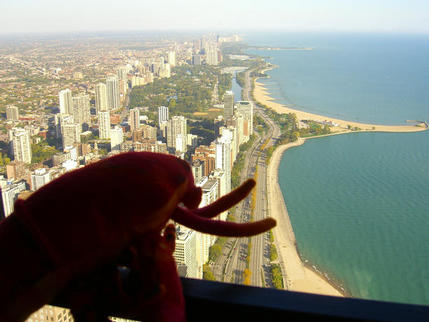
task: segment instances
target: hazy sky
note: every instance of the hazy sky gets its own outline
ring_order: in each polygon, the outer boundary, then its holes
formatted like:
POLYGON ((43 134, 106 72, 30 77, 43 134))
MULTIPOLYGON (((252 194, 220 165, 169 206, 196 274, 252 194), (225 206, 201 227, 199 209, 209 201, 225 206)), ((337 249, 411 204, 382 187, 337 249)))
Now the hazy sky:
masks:
POLYGON ((429 34, 429 0, 257 0, 159 0, 155 1, 99 0, 0 0, 0 33, 23 32, 101 31, 140 30, 210 30, 214 31, 231 30, 235 31, 260 29, 269 30, 311 31, 315 30, 330 31, 414 32, 429 34))

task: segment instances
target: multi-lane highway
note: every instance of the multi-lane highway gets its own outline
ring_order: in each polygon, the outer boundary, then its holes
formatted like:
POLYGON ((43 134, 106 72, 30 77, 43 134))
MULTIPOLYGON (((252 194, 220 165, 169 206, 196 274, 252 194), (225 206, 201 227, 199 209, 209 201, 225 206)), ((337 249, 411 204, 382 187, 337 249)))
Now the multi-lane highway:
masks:
MULTIPOLYGON (((276 124, 254 103, 255 108, 254 113, 262 118, 267 125, 265 133, 261 136, 257 133, 253 146, 247 152, 244 167, 240 177, 242 181, 248 178, 254 177, 257 181, 256 190, 252 213, 252 200, 251 196, 247 197, 243 202, 238 205, 235 213, 236 221, 241 222, 246 222, 252 219, 253 221, 261 219, 267 216, 266 183, 266 172, 265 149, 271 146, 280 135, 280 131, 276 124)), ((247 267, 246 260, 249 244, 249 238, 242 238, 238 239, 229 239, 224 248, 221 255, 212 266, 214 274, 217 280, 242 284, 244 281, 244 271, 247 267)), ((250 261, 248 267, 251 273, 250 284, 256 286, 268 286, 271 284, 270 277, 268 273, 269 261, 269 235, 266 233, 251 238, 250 249, 250 261)), ((251 101, 250 90, 251 90, 249 72, 248 70, 245 76, 246 85, 243 91, 243 100, 251 101)))

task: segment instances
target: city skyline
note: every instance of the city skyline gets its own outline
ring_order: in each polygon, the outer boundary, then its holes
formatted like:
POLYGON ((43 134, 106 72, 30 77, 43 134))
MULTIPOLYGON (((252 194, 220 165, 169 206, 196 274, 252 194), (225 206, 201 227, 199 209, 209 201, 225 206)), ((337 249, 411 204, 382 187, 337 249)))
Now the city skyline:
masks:
POLYGON ((429 4, 421 0, 401 1, 393 1, 381 0, 376 2, 365 0, 357 2, 336 0, 323 1, 311 0, 305 2, 294 0, 283 1, 273 0, 266 2, 241 0, 232 2, 221 0, 208 10, 209 1, 190 0, 178 3, 168 0, 161 3, 145 1, 128 1, 126 6, 121 3, 111 1, 105 2, 98 1, 84 2, 79 0, 59 6, 52 0, 35 1, 19 0, 12 2, 0 2, 0 34, 21 33, 37 33, 99 31, 164 30, 176 31, 191 30, 257 30, 304 31, 339 31, 374 32, 429 33, 429 4), (125 13, 118 16, 118 12, 125 13))

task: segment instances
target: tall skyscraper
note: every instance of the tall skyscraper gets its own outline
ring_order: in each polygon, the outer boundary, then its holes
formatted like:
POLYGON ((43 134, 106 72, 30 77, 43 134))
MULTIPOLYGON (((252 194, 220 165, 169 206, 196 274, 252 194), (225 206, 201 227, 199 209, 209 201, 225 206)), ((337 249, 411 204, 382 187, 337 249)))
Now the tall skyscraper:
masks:
POLYGON ((117 73, 119 84, 119 90, 120 94, 125 95, 127 91, 128 87, 128 75, 129 67, 127 66, 120 66, 117 71, 117 73))
POLYGON ((175 51, 169 51, 168 56, 168 63, 169 63, 171 67, 175 67, 176 65, 176 55, 175 51))
POLYGON ((62 128, 64 124, 73 124, 74 122, 74 120, 73 115, 63 114, 55 114, 55 120, 56 132, 56 136, 57 138, 61 138, 62 136, 62 128))
POLYGON ((73 104, 72 97, 72 93, 70 89, 64 89, 66 90, 61 90, 59 93, 60 113, 63 114, 67 114, 71 115, 73 110, 73 104))
POLYGON ((237 155, 239 150, 239 145, 237 144, 238 140, 238 133, 237 128, 233 126, 229 126, 228 128, 223 128, 222 132, 222 136, 226 136, 227 138, 231 143, 230 145, 231 149, 231 164, 234 164, 237 155))
POLYGON ((130 131, 133 132, 139 130, 140 126, 140 110, 137 108, 135 108, 130 110, 129 123, 130 127, 130 131))
POLYGON ((62 127, 62 137, 63 149, 64 151, 70 149, 75 143, 79 143, 80 141, 80 135, 82 132, 82 127, 81 125, 76 123, 71 123, 73 124, 64 124, 62 127))
POLYGON ((99 131, 99 135, 100 139, 109 139, 110 137, 110 112, 108 111, 100 111, 98 114, 99 131))
POLYGON ((96 111, 98 112, 103 111, 107 111, 107 89, 105 84, 103 83, 99 83, 96 85, 95 92, 95 103, 96 111))
POLYGON ((178 135, 182 135, 186 137, 187 131, 187 121, 185 117, 183 116, 174 116, 168 121, 167 130, 167 147, 176 149, 176 140, 178 135))
MULTIPOLYGON (((210 178, 216 179, 218 182, 218 197, 221 197, 225 195, 227 190, 226 176, 224 171, 220 169, 216 169, 211 173, 210 178)), ((219 215, 220 220, 226 220, 228 212, 229 211, 224 212, 219 215)))
POLYGON ((89 125, 90 123, 90 102, 89 95, 83 93, 73 97, 73 113, 72 113, 74 120, 75 123, 82 124, 80 125, 85 124, 89 125))
POLYGON ((175 146, 175 150, 178 152, 186 152, 187 150, 187 136, 182 134, 177 134, 176 137, 175 146))
POLYGON ((231 152, 231 142, 228 137, 222 136, 216 140, 216 154, 215 163, 216 169, 220 169, 224 170, 226 178, 226 191, 227 193, 231 191, 231 173, 232 169, 231 152))
POLYGON ((19 121, 19 111, 17 106, 12 105, 8 105, 6 108, 6 114, 7 120, 18 121, 19 121))
POLYGON ((30 136, 27 130, 20 128, 12 128, 11 133, 14 160, 19 161, 26 163, 31 163, 32 154, 31 151, 30 136))
POLYGON ((114 128, 110 130, 111 148, 112 151, 120 151, 120 146, 123 142, 123 131, 121 127, 117 126, 114 127, 114 128))
POLYGON ((158 106, 158 124, 160 125, 164 122, 168 121, 169 119, 169 111, 168 107, 164 106, 160 106, 159 108, 158 106))
POLYGON ((224 116, 225 120, 229 120, 233 117, 234 109, 233 111, 234 105, 234 95, 232 91, 226 91, 224 95, 224 116))
POLYGON ((206 61, 207 65, 218 65, 219 61, 218 54, 218 50, 216 46, 211 45, 207 47, 206 54, 206 61))
POLYGON ((111 76, 106 79, 107 94, 107 106, 109 110, 114 109, 120 108, 119 82, 117 76, 111 76))

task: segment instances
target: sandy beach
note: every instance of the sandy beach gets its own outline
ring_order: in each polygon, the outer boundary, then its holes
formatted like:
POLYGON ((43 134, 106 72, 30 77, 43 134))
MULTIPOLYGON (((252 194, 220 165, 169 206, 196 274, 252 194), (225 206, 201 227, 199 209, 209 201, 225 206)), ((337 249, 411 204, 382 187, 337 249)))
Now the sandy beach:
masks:
MULTIPOLYGON (((278 183, 278 169, 283 153, 289 148, 304 144, 305 139, 300 138, 295 142, 280 146, 275 150, 271 158, 267 171, 267 186, 269 215, 277 220, 277 227, 273 229, 274 236, 279 255, 279 261, 282 267, 285 284, 288 290, 311 293, 338 296, 345 296, 341 289, 332 284, 322 275, 304 265, 299 255, 297 250, 295 237, 282 192, 278 183)), ((255 101, 272 109, 278 113, 295 113, 299 121, 304 120, 310 120, 320 122, 329 122, 336 125, 331 127, 331 135, 347 133, 351 132, 350 127, 357 128, 361 131, 386 132, 414 132, 427 130, 427 126, 424 122, 416 125, 383 125, 362 123, 343 120, 296 110, 274 101, 262 84, 255 79, 254 83, 253 96, 255 101)), ((276 67, 273 66, 262 71, 263 72, 276 67)))
POLYGON ((279 255, 279 261, 282 267, 283 272, 286 276, 284 281, 288 290, 303 292, 337 296, 345 296, 326 280, 304 265, 299 256, 297 250, 295 237, 280 187, 277 180, 279 164, 284 151, 289 148, 303 144, 306 140, 301 138, 298 141, 281 146, 276 149, 273 154, 267 170, 267 187, 269 211, 270 216, 276 219, 278 225, 273 230, 275 240, 279 255))
POLYGON ((297 110, 276 102, 270 97, 265 87, 255 79, 253 92, 254 100, 263 105, 265 105, 272 109, 278 113, 295 113, 298 120, 310 120, 320 122, 330 122, 337 125, 330 128, 332 132, 348 131, 349 127, 358 128, 363 131, 388 132, 412 132, 423 131, 427 129, 426 124, 412 125, 385 125, 361 123, 343 120, 297 110))

